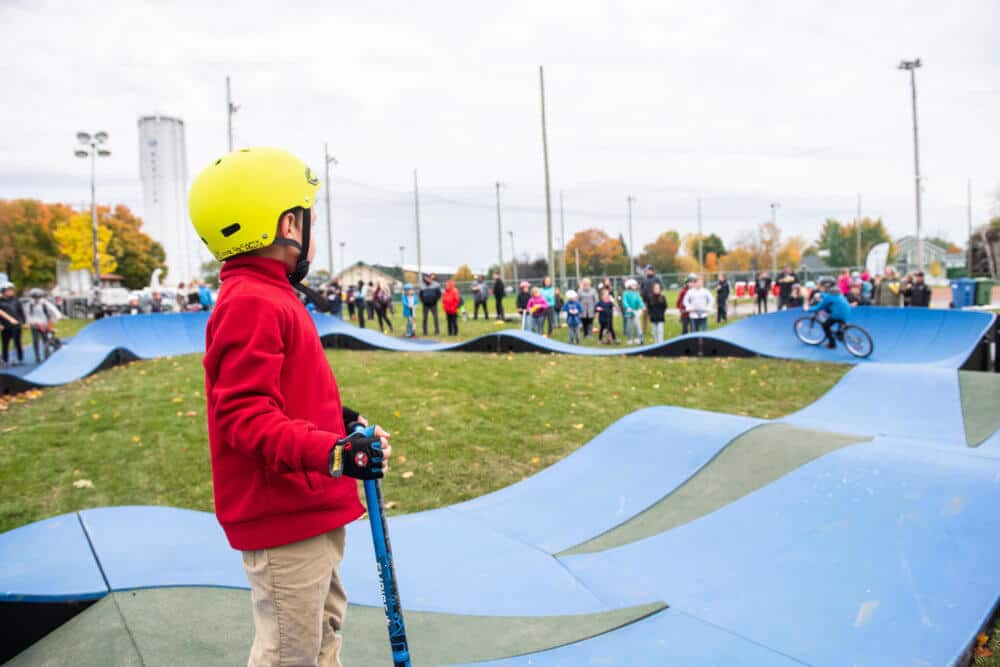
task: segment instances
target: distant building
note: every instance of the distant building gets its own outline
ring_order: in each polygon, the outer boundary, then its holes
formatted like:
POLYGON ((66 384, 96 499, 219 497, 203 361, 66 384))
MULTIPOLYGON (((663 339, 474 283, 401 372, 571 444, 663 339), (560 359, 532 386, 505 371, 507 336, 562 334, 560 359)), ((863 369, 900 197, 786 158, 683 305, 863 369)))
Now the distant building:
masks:
MULTIPOLYGON (((917 269, 917 247, 916 236, 908 235, 898 239, 894 242, 895 252, 895 264, 899 266, 904 273, 917 269)), ((923 252, 924 266, 929 267, 933 262, 938 262, 943 266, 947 266, 946 258, 948 254, 947 249, 924 239, 923 244, 923 252)), ((964 265, 964 253, 960 265, 964 265)))
MULTIPOLYGON (((379 265, 370 265, 360 261, 343 270, 334 276, 344 286, 355 285, 360 281, 378 283, 389 286, 395 292, 400 291, 405 281, 416 279, 416 265, 393 266, 379 265)), ((453 267, 441 266, 423 266, 424 274, 434 273, 438 281, 443 283, 454 275, 457 269, 453 267)))
POLYGON ((800 265, 800 271, 808 275, 812 275, 831 274, 833 270, 823 259, 817 255, 804 255, 801 260, 800 265))
POLYGON ((143 191, 143 231, 162 245, 166 253, 167 274, 165 282, 172 284, 187 282, 199 276, 201 263, 209 258, 203 246, 195 234, 188 217, 187 196, 188 177, 184 123, 181 119, 158 115, 139 117, 138 124, 139 135, 140 175, 143 191))

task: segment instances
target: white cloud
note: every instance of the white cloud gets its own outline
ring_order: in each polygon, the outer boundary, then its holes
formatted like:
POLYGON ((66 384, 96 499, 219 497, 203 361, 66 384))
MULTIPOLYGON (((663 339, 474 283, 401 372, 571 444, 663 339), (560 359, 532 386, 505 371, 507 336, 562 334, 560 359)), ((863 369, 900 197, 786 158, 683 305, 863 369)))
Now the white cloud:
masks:
POLYGON ((545 62, 554 201, 565 190, 567 233, 593 224, 624 232, 626 195, 635 194, 635 238, 639 246, 667 228, 694 229, 695 198, 704 198, 705 227, 730 240, 769 215, 768 202, 781 201, 778 219, 787 232, 814 236, 824 216, 853 216, 856 193, 863 193, 865 213, 884 216, 894 233, 909 233, 913 221, 912 152, 908 80, 894 65, 902 58, 922 57, 926 65, 918 74, 926 230, 962 240, 966 178, 974 179, 977 214, 986 215, 997 175, 1000 57, 992 34, 997 12, 991 0, 955 4, 896 2, 773 2, 661 3, 364 3, 334 7, 318 3, 234 3, 208 8, 196 3, 9 3, 1 5, 0 96, 0 196, 31 196, 77 202, 88 198, 86 163, 72 158, 73 135, 78 129, 109 130, 115 155, 100 165, 99 196, 140 208, 136 119, 156 111, 185 119, 191 174, 225 150, 224 76, 233 75, 238 145, 284 145, 320 168, 324 140, 339 159, 333 192, 335 236, 347 242, 347 259, 395 261, 402 243, 413 260, 412 168, 421 169, 424 262, 487 264, 497 256, 493 182, 504 181, 505 223, 514 230, 519 251, 544 252, 544 203, 540 140, 537 62, 545 62))

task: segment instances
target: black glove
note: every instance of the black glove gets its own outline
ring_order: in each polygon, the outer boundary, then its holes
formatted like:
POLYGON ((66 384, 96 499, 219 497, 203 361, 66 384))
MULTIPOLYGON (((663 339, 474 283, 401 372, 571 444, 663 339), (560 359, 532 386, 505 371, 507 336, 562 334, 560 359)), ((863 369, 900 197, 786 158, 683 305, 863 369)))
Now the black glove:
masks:
POLYGON ((331 476, 335 477, 346 476, 363 480, 374 480, 383 478, 383 463, 381 439, 374 435, 375 426, 371 426, 353 432, 349 435, 337 441, 329 453, 329 471, 331 476))
MULTIPOLYGON (((342 406, 342 416, 345 426, 358 421, 359 413, 346 406, 342 406)), ((354 430, 348 425, 346 432, 351 434, 354 430)))

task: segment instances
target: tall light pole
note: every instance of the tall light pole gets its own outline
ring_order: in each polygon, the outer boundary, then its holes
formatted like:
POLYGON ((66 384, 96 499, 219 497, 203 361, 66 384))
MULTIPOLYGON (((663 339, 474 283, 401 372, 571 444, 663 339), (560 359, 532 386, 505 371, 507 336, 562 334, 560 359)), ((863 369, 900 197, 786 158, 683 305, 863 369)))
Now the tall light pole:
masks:
POLYGON ((776 209, 781 205, 775 201, 770 204, 771 212, 771 223, 772 227, 771 232, 772 236, 771 240, 772 246, 772 280, 775 280, 777 275, 777 257, 778 251, 776 239, 777 226, 776 225, 776 209))
POLYGON ((560 244, 561 248, 560 257, 560 268, 562 289, 567 290, 566 263, 566 250, 565 227, 563 200, 563 193, 560 189, 559 197, 560 213, 560 244))
POLYGON ((915 72, 922 65, 921 60, 918 58, 911 61, 904 60, 900 62, 898 69, 910 72, 911 83, 914 153, 915 183, 916 221, 917 261, 918 269, 922 271, 924 267, 924 259, 922 229, 921 184, 919 157, 918 129, 915 72))
POLYGON ((863 261, 861 256, 862 252, 862 239, 861 194, 858 192, 857 199, 857 207, 855 225, 856 223, 856 263, 860 272, 863 268, 863 261))
POLYGON ((401 245, 399 246, 400 258, 400 269, 401 267, 401 270, 405 263, 405 245, 401 245))
POLYGON ((333 250, 332 220, 331 197, 330 174, 330 164, 339 164, 335 157, 329 154, 327 143, 324 143, 325 179, 325 199, 327 224, 329 271, 331 279, 334 271, 333 250))
POLYGON ((540 85, 541 97, 541 117, 545 184, 546 206, 547 234, 547 270, 550 275, 555 273, 553 250, 552 217, 550 193, 549 163, 548 158, 547 135, 544 78, 543 67, 539 66, 540 85))
POLYGON ((699 255, 699 272, 704 273, 703 235, 702 218, 701 199, 698 197, 697 204, 698 253, 699 255))
POLYGON ((967 180, 967 239, 966 243, 967 265, 967 274, 970 279, 973 273, 972 260, 972 239, 973 235, 972 226, 972 194, 971 179, 967 180))
POLYGON ((417 268, 417 281, 422 281, 422 255, 420 229, 420 213, 419 198, 418 175, 417 169, 414 169, 414 194, 415 216, 416 240, 417 268))
POLYGON ((514 242, 514 233, 511 229, 508 232, 510 238, 511 250, 511 256, 512 270, 513 280, 515 284, 519 283, 515 249, 514 242))
POLYGON ((340 263, 342 270, 346 269, 344 255, 344 250, 346 245, 346 241, 339 241, 340 251, 340 263))
POLYGON ((239 108, 239 105, 233 104, 231 96, 231 87, 230 76, 226 75, 226 96, 227 118, 227 129, 228 149, 229 153, 233 151, 233 142, 232 119, 233 114, 237 112, 239 108))
POLYGON ((498 269, 501 279, 504 279, 503 250, 502 249, 502 232, 501 211, 500 190, 502 186, 501 182, 497 181, 495 184, 496 190, 497 234, 498 232, 498 269))
POLYGON ((628 250, 629 260, 629 266, 630 276, 634 276, 636 272, 634 247, 633 242, 632 208, 632 204, 635 199, 632 195, 628 195, 627 200, 627 216, 629 239, 629 246, 628 250))
POLYGON ((108 157, 112 154, 109 149, 105 147, 108 137, 107 132, 101 131, 97 132, 92 136, 88 133, 82 131, 77 133, 76 137, 80 145, 74 152, 75 156, 79 158, 91 158, 91 175, 90 179, 93 257, 94 287, 100 287, 100 272, 98 238, 98 221, 96 199, 96 158, 101 157, 108 157))

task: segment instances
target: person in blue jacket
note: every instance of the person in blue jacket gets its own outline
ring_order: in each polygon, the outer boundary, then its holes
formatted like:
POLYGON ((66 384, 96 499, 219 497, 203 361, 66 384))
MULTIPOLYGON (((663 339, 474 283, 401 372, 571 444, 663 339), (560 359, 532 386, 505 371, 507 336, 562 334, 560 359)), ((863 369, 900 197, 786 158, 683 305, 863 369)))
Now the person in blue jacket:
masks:
POLYGON ((410 338, 415 337, 415 314, 417 303, 417 299, 412 284, 406 283, 403 287, 403 293, 401 298, 403 315, 406 322, 406 337, 410 338))
POLYGON ((820 278, 819 285, 822 291, 819 300, 808 308, 808 312, 817 313, 823 310, 830 316, 821 322, 826 336, 826 348, 836 348, 836 342, 832 328, 836 323, 840 328, 846 323, 851 313, 851 307, 848 301, 841 293, 834 280, 828 277, 820 278))
POLYGON ((213 304, 213 297, 210 289, 203 280, 199 280, 197 288, 198 298, 201 310, 206 311, 211 311, 213 304))

